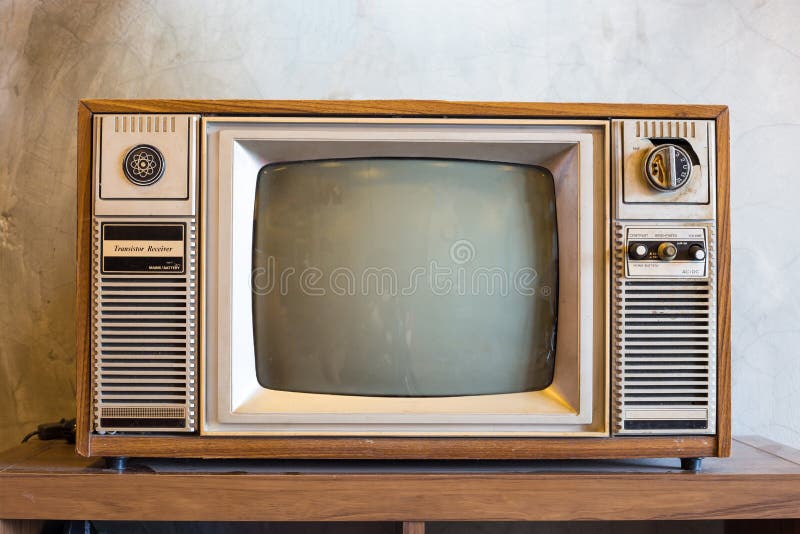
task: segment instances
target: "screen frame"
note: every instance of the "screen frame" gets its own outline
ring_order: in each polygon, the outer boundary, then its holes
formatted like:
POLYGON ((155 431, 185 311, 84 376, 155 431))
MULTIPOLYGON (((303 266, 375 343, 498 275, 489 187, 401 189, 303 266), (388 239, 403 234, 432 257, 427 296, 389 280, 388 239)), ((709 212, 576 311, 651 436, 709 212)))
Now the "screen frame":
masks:
POLYGON ((593 436, 608 435, 608 338, 609 120, 411 119, 216 117, 203 119, 204 142, 201 154, 201 236, 201 357, 200 428, 203 435, 479 435, 593 436), (268 402, 276 408, 268 413, 248 379, 247 361, 252 359, 252 328, 234 325, 252 325, 248 278, 236 273, 235 263, 250 265, 253 201, 258 170, 268 162, 255 144, 294 142, 308 158, 310 143, 327 144, 336 151, 345 143, 369 145, 376 143, 424 143, 452 147, 461 142, 483 150, 490 145, 558 148, 550 156, 555 165, 578 166, 579 180, 566 184, 578 194, 577 217, 559 213, 559 244, 561 240, 561 223, 577 226, 580 241, 578 258, 579 306, 573 318, 562 318, 564 307, 559 305, 559 336, 562 340, 561 323, 579 324, 579 346, 576 366, 560 365, 557 352, 555 387, 539 392, 471 397, 396 399, 375 403, 376 397, 368 397, 374 409, 364 410, 363 398, 283 392, 274 392, 268 402), (566 403, 564 395, 552 394, 569 380, 562 375, 578 377, 577 390, 566 403), (232 306, 247 293, 247 305, 232 306), (533 401, 530 393, 541 393, 533 401))

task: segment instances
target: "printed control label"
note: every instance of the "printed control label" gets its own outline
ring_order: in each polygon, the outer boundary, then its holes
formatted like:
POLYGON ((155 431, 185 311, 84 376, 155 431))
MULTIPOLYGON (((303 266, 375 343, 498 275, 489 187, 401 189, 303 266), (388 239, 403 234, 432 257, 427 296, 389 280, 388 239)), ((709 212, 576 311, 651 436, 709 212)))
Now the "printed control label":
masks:
POLYGON ((185 224, 115 224, 105 223, 102 227, 102 273, 170 273, 181 274, 185 273, 185 224))
POLYGON ((705 228, 629 228, 627 236, 628 242, 641 240, 648 241, 652 240, 671 241, 696 241, 705 243, 705 228))
POLYGON ((703 278, 707 277, 708 260, 707 256, 702 260, 681 260, 665 261, 658 259, 655 255, 655 247, 662 242, 670 242, 683 251, 689 244, 701 244, 706 252, 708 248, 705 228, 649 228, 627 228, 626 250, 633 242, 643 242, 651 248, 651 257, 640 260, 636 260, 629 258, 626 251, 626 276, 632 278, 703 278))

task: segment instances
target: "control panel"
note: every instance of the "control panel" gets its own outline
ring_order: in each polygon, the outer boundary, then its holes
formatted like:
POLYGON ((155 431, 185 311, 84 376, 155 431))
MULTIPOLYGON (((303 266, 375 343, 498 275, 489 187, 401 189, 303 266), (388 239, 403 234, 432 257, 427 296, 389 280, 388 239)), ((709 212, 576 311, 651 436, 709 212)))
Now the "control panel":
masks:
POLYGON ((93 293, 92 332, 94 431, 100 433, 193 432, 195 428, 196 351, 197 331, 197 135, 199 115, 112 115, 98 114, 94 116, 93 185, 93 293))
POLYGON ((93 209, 96 216, 168 216, 191 217, 196 215, 197 136, 199 117, 195 115, 97 115, 94 120, 94 200, 93 209))
POLYGON ((713 121, 671 121, 626 120, 614 121, 615 177, 615 218, 629 220, 672 220, 680 223, 693 220, 712 220, 715 216, 716 163, 713 156, 715 129, 713 121))
POLYGON ((627 227, 625 238, 625 248, 627 252, 625 259, 626 267, 625 272, 628 277, 657 277, 704 278, 707 274, 707 233, 705 228, 649 228, 627 227))
POLYGON ((691 120, 621 120, 613 122, 616 157, 614 163, 614 294, 613 357, 614 433, 624 435, 661 434, 715 434, 716 427, 716 192, 713 121, 691 120))

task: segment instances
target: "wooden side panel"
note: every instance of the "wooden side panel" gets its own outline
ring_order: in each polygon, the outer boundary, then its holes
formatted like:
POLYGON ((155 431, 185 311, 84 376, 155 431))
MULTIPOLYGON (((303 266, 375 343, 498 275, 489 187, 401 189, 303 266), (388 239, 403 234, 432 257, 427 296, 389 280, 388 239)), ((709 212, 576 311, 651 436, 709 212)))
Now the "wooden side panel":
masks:
POLYGON ((91 217, 92 195, 91 167, 92 149, 92 112, 82 103, 78 104, 77 135, 77 235, 75 320, 76 324, 76 366, 77 370, 76 383, 77 398, 76 403, 77 412, 76 449, 82 455, 90 455, 91 410, 90 363, 91 344, 90 299, 91 290, 90 283, 91 259, 91 217))
POLYGON ((717 235, 718 269, 717 287, 718 309, 717 346, 718 359, 717 366, 718 371, 717 386, 718 395, 717 408, 718 456, 725 457, 730 456, 731 446, 731 301, 730 293, 731 289, 730 225, 729 152, 729 113, 726 107, 716 119, 717 169, 717 235))

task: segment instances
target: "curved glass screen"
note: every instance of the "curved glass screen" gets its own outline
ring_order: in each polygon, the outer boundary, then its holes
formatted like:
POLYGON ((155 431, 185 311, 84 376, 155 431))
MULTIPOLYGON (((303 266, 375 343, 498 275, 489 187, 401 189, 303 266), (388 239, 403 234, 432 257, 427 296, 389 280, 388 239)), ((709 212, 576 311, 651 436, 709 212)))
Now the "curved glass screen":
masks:
POLYGON ((271 164, 261 169, 257 184, 254 221, 252 293, 256 366, 259 383, 268 389, 344 395, 422 397, 510 393, 544 389, 553 381, 558 293, 556 202, 553 176, 546 169, 534 166, 465 160, 365 158, 271 164))

